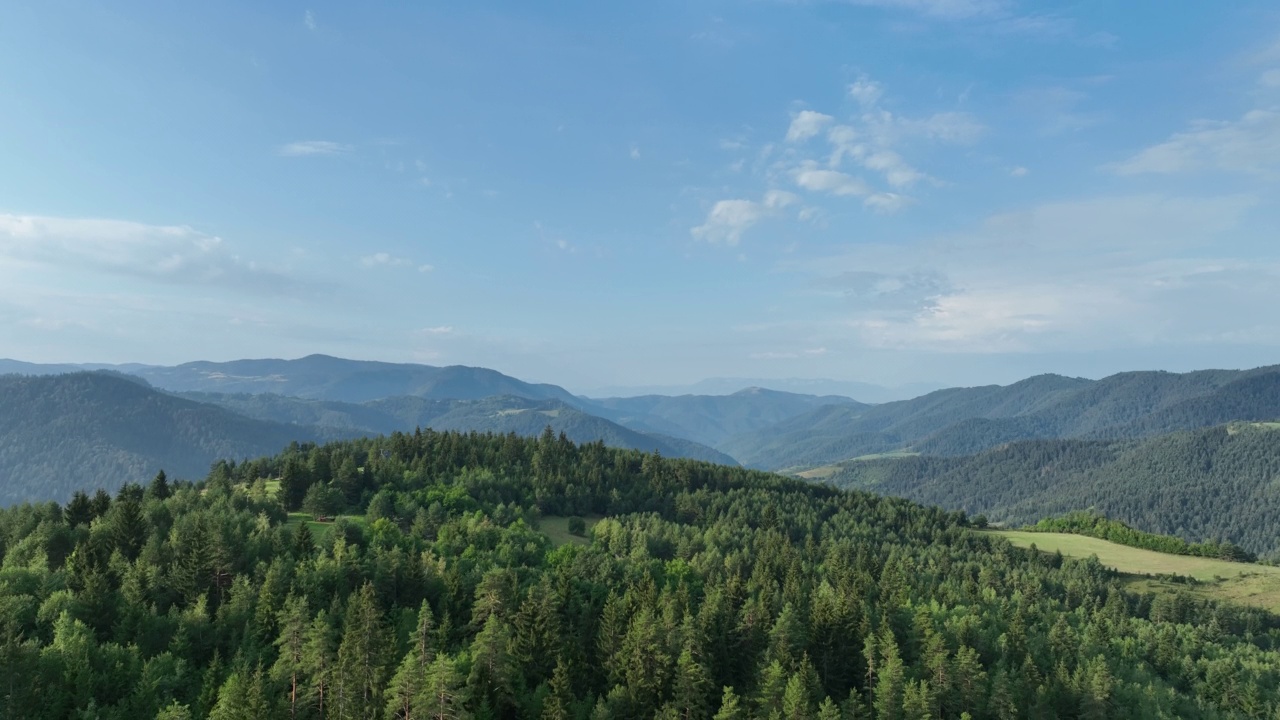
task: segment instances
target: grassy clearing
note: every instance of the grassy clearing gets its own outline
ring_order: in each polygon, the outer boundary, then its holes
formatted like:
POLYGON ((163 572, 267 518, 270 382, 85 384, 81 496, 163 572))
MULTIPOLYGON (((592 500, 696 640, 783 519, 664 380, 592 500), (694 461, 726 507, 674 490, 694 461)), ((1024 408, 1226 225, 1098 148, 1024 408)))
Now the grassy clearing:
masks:
MULTIPOLYGON (((585 545, 590 543, 589 537, 581 537, 570 534, 568 530, 568 517, 562 516, 545 516, 540 519, 540 529, 542 533, 548 536, 557 547, 569 543, 585 545)), ((602 516, 584 516, 587 531, 589 536, 591 528, 603 518, 602 516)))
POLYGON ((1280 612, 1280 567, 1269 566, 1163 553, 1121 545, 1086 536, 1060 533, 1041 533, 1011 530, 993 530, 988 532, 1002 536, 1021 548, 1034 544, 1040 550, 1048 552, 1060 551, 1064 556, 1081 557, 1096 555, 1101 563, 1131 577, 1127 585, 1136 592, 1156 592, 1187 591, 1204 597, 1233 601, 1280 612), (1166 581, 1151 576, 1173 574, 1192 577, 1202 584, 1191 586, 1166 581))
MULTIPOLYGON (((314 541, 318 544, 325 542, 332 530, 334 521, 316 522, 311 514, 299 512, 292 512, 288 514, 289 519, 286 524, 291 530, 305 522, 311 532, 314 541)), ((363 527, 368 526, 364 515, 339 515, 335 520, 341 518, 353 524, 363 527)))
POLYGON ((780 472, 789 473, 805 479, 824 479, 830 477, 840 471, 846 465, 859 462, 882 459, 894 459, 918 456, 920 453, 903 449, 882 453, 869 454, 855 457, 837 463, 804 470, 784 470, 780 472))
POLYGON ((1228 433, 1233 435, 1247 429, 1269 431, 1280 431, 1280 422, 1239 422, 1229 424, 1227 428, 1228 433))

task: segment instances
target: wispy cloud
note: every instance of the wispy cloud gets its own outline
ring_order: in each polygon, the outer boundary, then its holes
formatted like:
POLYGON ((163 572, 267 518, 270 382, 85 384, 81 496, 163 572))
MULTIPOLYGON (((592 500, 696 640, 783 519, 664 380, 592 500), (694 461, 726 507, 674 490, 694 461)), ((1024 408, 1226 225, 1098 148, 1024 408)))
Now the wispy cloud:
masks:
POLYGON ((1185 341, 1198 335, 1220 338, 1261 327, 1261 337, 1280 338, 1280 323, 1264 308, 1267 283, 1280 282, 1280 258, 1252 263, 1221 258, 1223 237, 1241 237, 1246 216, 1258 201, 1248 195, 1200 198, 1133 195, 1041 204, 1022 211, 993 215, 969 232, 912 243, 852 246, 845 255, 798 262, 819 277, 816 287, 839 298, 836 320, 818 343, 847 342, 850 332, 861 347, 916 351, 976 353, 1073 351, 1185 341))
POLYGON ((1006 11, 1010 3, 1003 0, 842 0, 852 5, 908 11, 935 18, 954 20, 997 15, 1006 11))
POLYGON ((317 24, 313 10, 307 9, 304 14, 303 21, 305 27, 309 30, 313 32, 317 30, 317 24))
POLYGON ((732 199, 717 201, 709 212, 703 224, 692 228, 691 233, 697 239, 713 243, 723 243, 729 245, 737 245, 741 240, 744 233, 767 215, 766 209, 762 204, 746 199, 732 199))
POLYGON ((293 142, 280 146, 277 151, 279 155, 288 157, 311 156, 329 156, 345 154, 352 150, 352 146, 331 141, 315 140, 293 142))
POLYGON ((408 266, 413 264, 409 259, 394 256, 386 252, 380 252, 369 255, 360 258, 360 263, 364 268, 393 267, 408 266))
POLYGON ((92 271, 178 284, 223 285, 267 291, 288 291, 298 288, 297 283, 280 273, 265 269, 233 253, 219 237, 200 232, 188 226, 164 226, 109 219, 78 219, 26 215, 0 214, 0 258, 50 266, 79 268, 92 271))
POLYGON ((1270 176, 1280 169, 1280 111, 1259 109, 1249 111, 1236 121, 1198 121, 1187 131, 1173 134, 1168 140, 1145 149, 1133 156, 1109 167, 1118 175, 1133 175, 1151 173, 1167 174, 1206 169, 1270 176))
POLYGON ((804 110, 794 115, 785 138, 787 142, 800 142, 816 136, 822 129, 834 121, 832 116, 809 110, 804 110))

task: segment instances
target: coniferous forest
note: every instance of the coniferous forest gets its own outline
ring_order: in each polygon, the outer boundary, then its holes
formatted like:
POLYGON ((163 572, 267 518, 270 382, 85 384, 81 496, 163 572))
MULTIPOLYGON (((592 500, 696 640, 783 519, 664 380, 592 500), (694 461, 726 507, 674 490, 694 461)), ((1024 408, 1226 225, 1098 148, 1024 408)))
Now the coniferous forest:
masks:
POLYGON ((572 442, 548 433, 537 439, 425 431, 321 446, 295 445, 278 457, 239 464, 218 463, 201 483, 171 483, 161 474, 151 484, 0 511, 0 718, 332 718, 339 720, 442 718, 1154 718, 1271 717, 1280 711, 1280 621, 1265 612, 1174 595, 1129 595, 1101 564, 1019 549, 971 528, 965 516, 894 499, 812 485, 752 471, 572 442), (554 545, 539 524, 563 517, 596 517, 589 544, 554 545), (304 504, 352 516, 313 527, 287 515, 304 504))

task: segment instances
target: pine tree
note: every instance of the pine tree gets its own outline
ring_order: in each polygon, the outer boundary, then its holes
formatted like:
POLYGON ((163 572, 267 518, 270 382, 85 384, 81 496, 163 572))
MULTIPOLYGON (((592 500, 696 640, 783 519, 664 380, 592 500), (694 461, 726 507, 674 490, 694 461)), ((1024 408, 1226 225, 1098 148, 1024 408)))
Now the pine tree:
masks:
POLYGON ((160 500, 164 500, 171 496, 171 489, 169 485, 165 471, 161 468, 148 487, 147 495, 152 498, 160 500))
POLYGON ((511 653, 511 640, 509 631, 505 623, 501 621, 498 614, 494 612, 489 614, 484 626, 471 645, 471 672, 467 679, 467 687, 472 694, 472 700, 486 699, 497 710, 515 705, 517 668, 511 653))
POLYGON ((332 700, 336 658, 336 633, 328 621, 327 612, 322 609, 312 621, 308 628, 302 661, 302 669, 307 679, 308 688, 312 703, 322 720, 332 712, 332 700))
POLYGON ((672 701, 681 718, 688 720, 695 718, 706 718, 708 711, 708 706, 712 699, 707 696, 713 685, 704 666, 696 660, 690 642, 686 644, 677 661, 673 684, 672 701))
POLYGON ((334 708, 338 720, 367 720, 374 717, 383 707, 381 695, 385 681, 385 655, 389 642, 372 584, 366 583, 350 600, 344 613, 344 628, 342 641, 338 650, 335 683, 337 701, 334 708))
POLYGON ((90 523, 94 517, 90 499, 83 491, 77 490, 73 494, 64 511, 64 519, 68 526, 72 528, 90 523))
POLYGON ((175 699, 167 706, 161 709, 156 715, 155 720, 193 720, 194 717, 187 705, 181 704, 175 699))
POLYGON ((463 685, 463 679, 457 668, 453 658, 444 653, 439 653, 433 661, 425 678, 426 718, 430 720, 469 720, 470 714, 465 711, 461 692, 463 685))
POLYGON ((270 675, 273 679, 287 684, 289 693, 290 718, 296 718, 303 682, 302 676, 306 668, 306 655, 310 615, 306 598, 290 595, 278 615, 279 635, 274 643, 278 650, 277 660, 270 670, 270 675))
POLYGON ((544 703, 541 720, 571 720, 573 707, 576 702, 572 687, 572 679, 567 662, 561 657, 557 662, 550 683, 550 691, 544 703))
POLYGON ((889 627, 885 626, 881 632, 877 644, 880 656, 874 694, 874 706, 879 720, 899 720, 902 716, 902 703, 905 684, 905 673, 904 664, 899 653, 898 645, 889 627))
POLYGON ((741 701, 731 687, 727 686, 723 688, 721 706, 712 720, 745 720, 747 716, 745 711, 741 705, 741 701))

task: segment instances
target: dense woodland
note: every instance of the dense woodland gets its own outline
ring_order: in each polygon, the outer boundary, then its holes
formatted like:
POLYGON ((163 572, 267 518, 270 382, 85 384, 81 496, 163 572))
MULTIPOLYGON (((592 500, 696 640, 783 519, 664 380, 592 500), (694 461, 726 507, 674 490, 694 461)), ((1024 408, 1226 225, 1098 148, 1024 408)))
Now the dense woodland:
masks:
POLYGON ((832 718, 1269 717, 1280 711, 1280 624, 1264 612, 1169 595, 1129 596, 1101 565, 1020 549, 972 530, 963 514, 721 466, 572 442, 548 433, 539 438, 428 432, 318 446, 299 445, 274 459, 218 466, 197 486, 158 478, 147 486, 0 511, 0 718, 263 718, 832 718), (550 516, 601 516, 589 546, 555 546, 537 525, 550 516), (288 521, 289 508, 329 502, 362 517, 317 527, 288 521))
POLYGON ((993 521, 1017 525, 1034 523, 1043 518, 1088 508, 1146 532, 1179 536, 1186 541, 1231 543, 1261 555, 1272 555, 1280 546, 1280 427, 1242 423, 1208 429, 1167 434, 1144 440, 1109 441, 1037 440, 1020 442, 967 457, 910 457, 847 462, 827 480, 840 487, 867 489, 974 514, 985 514, 993 521))

